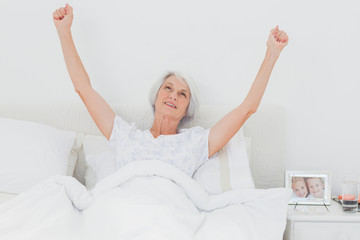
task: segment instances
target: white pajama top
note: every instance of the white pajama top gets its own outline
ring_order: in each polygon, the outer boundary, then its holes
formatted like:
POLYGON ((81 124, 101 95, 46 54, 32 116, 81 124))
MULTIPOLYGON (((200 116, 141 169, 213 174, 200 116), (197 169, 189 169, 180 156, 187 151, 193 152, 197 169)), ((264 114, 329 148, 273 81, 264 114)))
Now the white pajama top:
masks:
POLYGON ((140 160, 161 160, 169 163, 185 172, 188 176, 192 177, 194 173, 202 164, 208 160, 208 138, 210 129, 205 129, 201 127, 196 127, 185 129, 180 129, 178 134, 170 135, 161 135, 156 138, 155 139, 149 130, 141 130, 136 127, 134 123, 129 124, 120 117, 116 115, 112 132, 109 141, 110 146, 114 147, 117 167, 118 169, 130 162, 140 160))

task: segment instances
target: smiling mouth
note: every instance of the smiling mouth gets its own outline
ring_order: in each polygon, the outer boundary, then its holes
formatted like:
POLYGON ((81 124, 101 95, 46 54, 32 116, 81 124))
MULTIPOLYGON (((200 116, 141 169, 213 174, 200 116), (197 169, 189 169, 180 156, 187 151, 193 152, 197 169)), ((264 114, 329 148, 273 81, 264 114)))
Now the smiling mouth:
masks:
POLYGON ((166 102, 163 104, 170 106, 168 107, 176 108, 174 109, 178 108, 174 105, 170 103, 166 102))

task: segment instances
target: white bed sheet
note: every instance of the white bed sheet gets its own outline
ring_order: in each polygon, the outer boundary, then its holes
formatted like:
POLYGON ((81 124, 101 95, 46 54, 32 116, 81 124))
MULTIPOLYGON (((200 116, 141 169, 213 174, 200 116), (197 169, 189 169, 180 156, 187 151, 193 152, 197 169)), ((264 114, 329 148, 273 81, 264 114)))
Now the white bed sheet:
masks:
POLYGON ((137 161, 127 165, 117 172, 101 181, 93 190, 89 191, 73 178, 64 176, 57 176, 21 194, 12 200, 0 205, 0 239, 82 239, 86 240, 93 239, 159 239, 188 239, 205 240, 217 239, 276 240, 281 239, 285 228, 286 220, 287 203, 291 193, 290 189, 270 189, 266 190, 252 189, 236 190, 217 195, 208 195, 198 183, 171 165, 160 161, 137 161))
POLYGON ((0 204, 1 204, 14 198, 18 195, 17 194, 7 193, 0 192, 0 204))

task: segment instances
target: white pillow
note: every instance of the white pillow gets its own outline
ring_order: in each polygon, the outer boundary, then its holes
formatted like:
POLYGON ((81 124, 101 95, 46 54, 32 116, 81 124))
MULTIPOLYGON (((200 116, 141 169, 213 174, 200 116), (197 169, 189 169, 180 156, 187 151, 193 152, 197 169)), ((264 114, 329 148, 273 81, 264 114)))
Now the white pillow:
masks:
MULTIPOLYGON (((203 186, 206 191, 213 194, 217 194, 232 189, 255 188, 249 165, 249 156, 251 145, 251 138, 245 138, 241 128, 236 135, 230 140, 220 153, 215 155, 199 168, 193 177, 198 182, 203 186)), ((97 182, 116 171, 116 167, 115 154, 108 144, 106 138, 102 136, 95 136, 87 135, 85 137, 83 146, 86 160, 88 167, 85 178, 87 188, 92 189, 97 182)))
POLYGON ((4 118, 0 118, 0 192, 19 193, 28 189, 40 182, 54 175, 66 175, 68 166, 68 158, 75 139, 75 132, 60 130, 50 126, 33 122, 4 118))
POLYGON ((249 156, 251 145, 251 138, 245 138, 243 132, 242 127, 219 152, 213 156, 196 171, 193 178, 203 186, 207 192, 214 194, 218 194, 232 189, 255 188, 249 164, 249 156))
POLYGON ((85 158, 86 163, 88 167, 85 176, 85 184, 88 189, 92 189, 96 184, 96 183, 100 181, 105 177, 112 174, 116 171, 116 167, 115 154, 114 150, 107 144, 108 140, 104 136, 100 136, 86 135, 83 142, 83 147, 85 158))

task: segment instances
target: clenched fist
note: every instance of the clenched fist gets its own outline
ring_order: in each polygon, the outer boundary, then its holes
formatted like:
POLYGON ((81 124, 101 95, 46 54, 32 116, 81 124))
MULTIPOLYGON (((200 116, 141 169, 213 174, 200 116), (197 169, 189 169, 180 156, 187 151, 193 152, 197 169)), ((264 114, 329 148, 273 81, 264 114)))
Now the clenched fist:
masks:
POLYGON ((56 27, 58 31, 65 30, 69 30, 72 24, 73 16, 73 9, 70 5, 66 4, 66 6, 55 10, 53 13, 53 20, 56 27))
POLYGON ((280 28, 277 25, 273 30, 272 28, 267 42, 267 44, 268 50, 275 53, 280 53, 283 48, 288 45, 289 38, 286 32, 278 29, 280 28))

